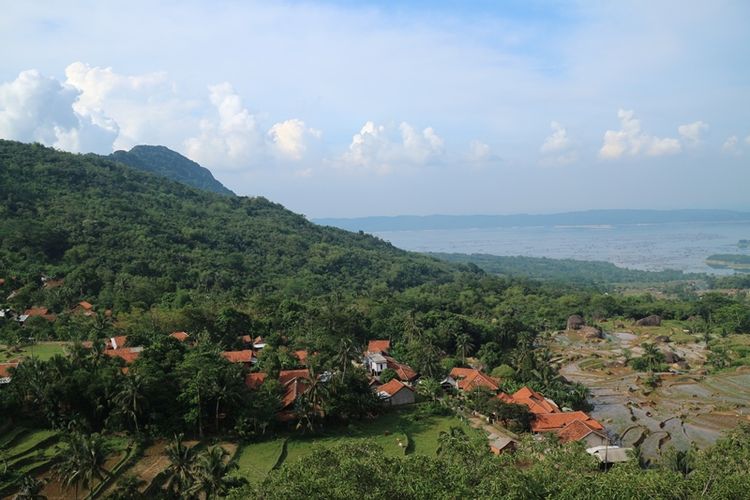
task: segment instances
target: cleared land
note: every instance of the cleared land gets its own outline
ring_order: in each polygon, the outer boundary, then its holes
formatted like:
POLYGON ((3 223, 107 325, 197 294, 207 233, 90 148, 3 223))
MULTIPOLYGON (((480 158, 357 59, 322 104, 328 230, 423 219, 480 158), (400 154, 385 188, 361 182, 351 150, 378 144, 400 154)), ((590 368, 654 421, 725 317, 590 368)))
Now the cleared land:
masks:
POLYGON ((0 345, 0 362, 5 362, 20 358, 28 358, 32 356, 44 361, 49 359, 56 355, 65 353, 65 348, 71 343, 65 342, 39 342, 29 346, 25 346, 18 349, 12 349, 5 345, 0 345))

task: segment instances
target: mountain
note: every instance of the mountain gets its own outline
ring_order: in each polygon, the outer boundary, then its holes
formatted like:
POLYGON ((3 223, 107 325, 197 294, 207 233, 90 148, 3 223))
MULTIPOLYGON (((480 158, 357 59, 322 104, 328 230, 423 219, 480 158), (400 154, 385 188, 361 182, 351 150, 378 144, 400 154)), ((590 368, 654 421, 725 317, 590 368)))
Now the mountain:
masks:
POLYGON ((137 145, 129 151, 120 150, 108 155, 109 159, 123 163, 132 167, 159 175, 199 189, 225 195, 234 195, 234 193, 216 180, 208 169, 174 151, 162 146, 137 145))
POLYGON ((596 225, 656 224, 663 223, 750 221, 750 213, 726 210, 626 210, 596 210, 549 214, 479 215, 382 216, 354 218, 324 218, 314 219, 315 223, 355 231, 377 232, 386 231, 487 228, 498 227, 541 226, 596 225))
POLYGON ((217 195, 207 192, 95 155, 75 155, 36 145, 0 140, 0 278, 17 277, 20 289, 16 301, 28 304, 40 303, 60 309, 82 298, 121 311, 179 302, 189 296, 236 301, 253 294, 306 298, 333 293, 350 294, 377 290, 400 290, 420 284, 446 281, 455 271, 455 266, 429 257, 403 251, 375 237, 319 226, 267 199, 217 195), (42 275, 65 279, 53 296, 37 296, 39 279, 42 275))

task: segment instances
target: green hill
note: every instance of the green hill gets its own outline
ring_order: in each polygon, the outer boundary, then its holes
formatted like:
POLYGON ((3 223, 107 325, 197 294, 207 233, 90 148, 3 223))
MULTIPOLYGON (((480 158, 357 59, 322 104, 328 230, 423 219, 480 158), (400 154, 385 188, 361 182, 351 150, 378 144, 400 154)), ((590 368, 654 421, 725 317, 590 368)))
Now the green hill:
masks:
POLYGON ((123 163, 132 167, 159 175, 199 189, 226 195, 234 195, 234 193, 216 180, 208 169, 174 151, 162 146, 137 145, 129 151, 117 151, 111 154, 107 158, 123 163))
POLYGON ((64 284, 44 299, 46 305, 61 309, 81 298, 122 311, 177 300, 181 294, 194 292, 240 299, 250 294, 282 292, 287 297, 308 297, 334 292, 362 292, 375 289, 401 290, 418 284, 449 280, 454 268, 435 259, 402 251, 374 237, 316 225, 264 198, 232 197, 206 192, 93 155, 75 155, 36 145, 0 140, 0 278, 17 277, 15 306, 29 306, 42 276, 64 279, 64 284))

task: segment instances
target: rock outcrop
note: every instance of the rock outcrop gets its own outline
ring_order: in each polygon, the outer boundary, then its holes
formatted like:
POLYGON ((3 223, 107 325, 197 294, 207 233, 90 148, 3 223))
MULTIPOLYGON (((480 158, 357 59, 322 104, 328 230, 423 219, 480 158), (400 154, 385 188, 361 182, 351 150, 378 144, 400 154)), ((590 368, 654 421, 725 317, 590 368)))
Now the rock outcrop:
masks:
POLYGON ((650 315, 635 322, 636 326, 660 326, 662 321, 660 316, 656 315, 650 315))
POLYGON ((567 330, 579 330, 586 325, 585 321, 580 315, 574 314, 569 317, 567 321, 567 330))

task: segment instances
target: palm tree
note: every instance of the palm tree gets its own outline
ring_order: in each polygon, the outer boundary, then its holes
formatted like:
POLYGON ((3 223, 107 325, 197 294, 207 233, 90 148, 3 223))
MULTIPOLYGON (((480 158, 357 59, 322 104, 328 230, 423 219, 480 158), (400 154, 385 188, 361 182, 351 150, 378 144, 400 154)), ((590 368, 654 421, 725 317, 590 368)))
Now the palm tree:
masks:
POLYGON ((75 498, 78 498, 79 486, 89 490, 95 480, 103 481, 110 473, 103 466, 107 455, 107 447, 102 436, 96 433, 87 436, 76 432, 63 436, 68 448, 66 452, 62 454, 62 459, 55 467, 56 474, 65 488, 75 485, 75 498))
POLYGON ((322 414, 322 410, 327 400, 328 394, 328 388, 317 374, 313 366, 308 366, 309 380, 306 381, 307 385, 306 389, 297 402, 295 410, 298 414, 300 419, 296 428, 304 427, 312 431, 315 429, 315 421, 316 417, 322 414))
POLYGON ((138 417, 142 412, 145 399, 143 378, 138 373, 127 375, 121 385, 119 392, 114 396, 113 401, 119 408, 122 413, 128 415, 132 418, 137 435, 140 433, 138 421, 138 417))
POLYGON ((652 343, 647 343, 642 346, 644 352, 642 357, 644 358, 647 364, 649 372, 654 372, 659 366, 663 360, 664 356, 656 345, 652 343))
POLYGON ((347 368, 351 367, 352 362, 361 358, 362 354, 361 349, 352 339, 344 337, 340 340, 334 361, 340 370, 341 380, 345 379, 347 368))
POLYGON ((194 449, 186 446, 182 441, 184 435, 180 434, 175 436, 173 440, 165 449, 165 453, 170 462, 166 470, 167 477, 166 484, 166 489, 170 492, 178 496, 182 495, 192 487, 194 483, 194 466, 196 461, 196 457, 194 449))
POLYGON ((474 347, 471 336, 465 333, 459 333, 455 335, 455 339, 456 351, 461 354, 462 362, 465 363, 467 355, 473 351, 474 347))
POLYGON ((227 458, 229 454, 225 449, 217 445, 207 449, 199 455, 194 467, 194 484, 190 491, 191 493, 200 495, 201 493, 205 494, 206 499, 216 498, 226 493, 227 482, 226 476, 238 466, 235 462, 229 462, 227 458))

